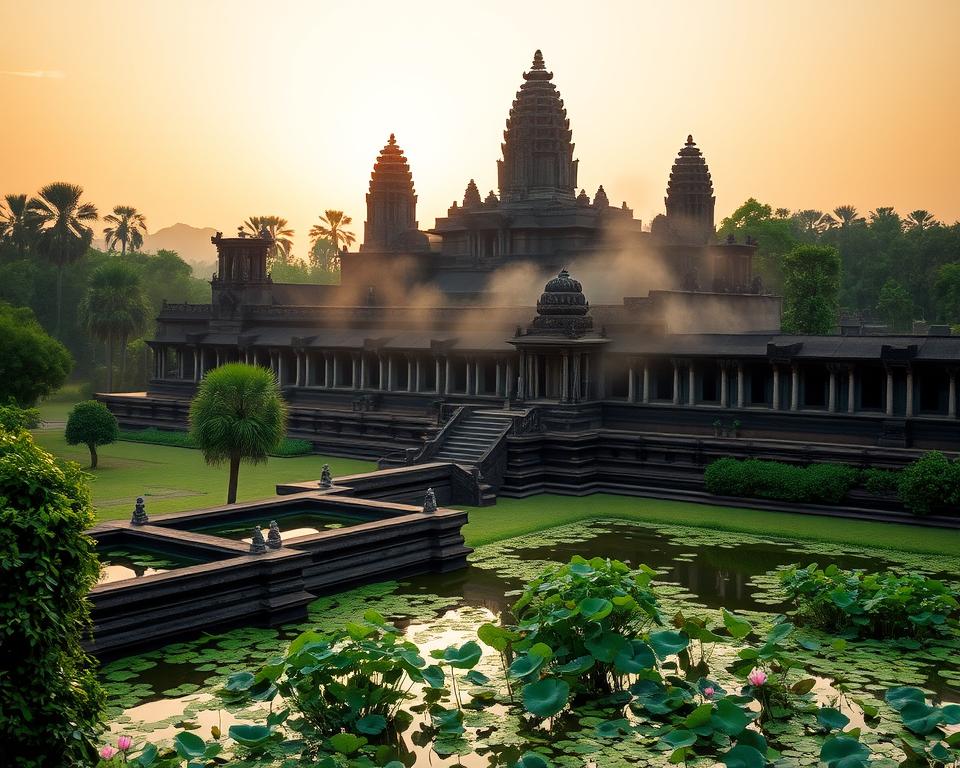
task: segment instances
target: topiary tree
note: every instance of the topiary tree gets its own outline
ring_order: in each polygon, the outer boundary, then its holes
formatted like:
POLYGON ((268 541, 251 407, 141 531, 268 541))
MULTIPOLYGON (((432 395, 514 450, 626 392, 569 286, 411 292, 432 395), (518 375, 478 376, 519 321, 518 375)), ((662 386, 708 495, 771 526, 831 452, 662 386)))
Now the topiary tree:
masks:
POLYGON ((94 523, 88 490, 78 465, 60 462, 36 445, 27 430, 0 430, 0 583, 4 584, 0 601, 0 652, 4 660, 0 683, 0 763, 25 768, 77 768, 95 763, 94 739, 103 714, 105 699, 96 677, 96 663, 85 654, 80 643, 89 627, 88 593, 98 580, 100 568, 92 540, 83 532, 94 523))
POLYGON ((98 458, 96 448, 100 445, 105 445, 115 442, 119 435, 118 423, 115 417, 103 403, 93 400, 78 402, 69 415, 65 432, 66 442, 71 445, 83 444, 87 446, 90 452, 90 469, 97 469, 98 458))
POLYGON ((217 465, 229 462, 228 505, 236 502, 239 467, 242 460, 253 464, 265 462, 268 454, 279 446, 285 436, 287 419, 287 411, 276 380, 269 370, 254 366, 237 363, 218 367, 205 376, 192 403, 190 412, 191 434, 208 464, 217 465))

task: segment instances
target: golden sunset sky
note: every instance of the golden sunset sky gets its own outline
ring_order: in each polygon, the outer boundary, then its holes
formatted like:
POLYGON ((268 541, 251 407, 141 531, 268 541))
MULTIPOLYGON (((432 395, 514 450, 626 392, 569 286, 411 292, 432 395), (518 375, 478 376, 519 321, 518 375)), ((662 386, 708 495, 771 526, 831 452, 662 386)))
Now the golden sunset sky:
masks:
POLYGON ((660 211, 669 169, 688 132, 693 134, 714 173, 718 221, 750 196, 787 208, 893 205, 902 212, 924 207, 949 223, 960 216, 960 0, 840 0, 704 2, 544 2, 365 2, 271 0, 266 2, 95 0, 85 3, 0 0, 0 193, 31 192, 54 179, 80 183, 103 213, 117 204, 133 204, 146 214, 150 231, 178 222, 232 231, 249 214, 282 214, 297 231, 297 254, 306 253, 306 232, 324 208, 343 208, 362 234, 364 197, 373 161, 392 130, 410 161, 419 198, 419 226, 428 227, 474 177, 483 194, 494 187, 504 119, 536 48, 541 48, 569 112, 583 186, 591 196, 602 182, 613 204, 626 200, 646 223, 660 211))

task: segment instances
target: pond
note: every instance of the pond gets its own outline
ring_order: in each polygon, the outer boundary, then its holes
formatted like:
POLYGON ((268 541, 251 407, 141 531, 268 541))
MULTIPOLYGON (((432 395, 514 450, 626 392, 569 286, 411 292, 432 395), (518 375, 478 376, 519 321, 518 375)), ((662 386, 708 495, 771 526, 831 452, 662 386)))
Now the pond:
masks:
POLYGON ((205 561, 196 558, 139 546, 117 545, 104 548, 97 553, 102 564, 101 574, 98 584, 105 584, 132 578, 137 578, 162 573, 200 563, 205 561))
POLYGON ((354 526, 369 521, 355 517, 311 511, 295 511, 280 514, 272 513, 262 519, 246 517, 241 521, 233 520, 229 522, 205 527, 189 527, 191 531, 247 542, 251 541, 252 529, 259 524, 265 536, 271 520, 276 521, 284 540, 331 530, 354 526))
MULTIPOLYGON (((306 623, 277 629, 246 628, 176 644, 107 664, 102 670, 111 708, 111 731, 157 741, 169 740, 185 723, 209 739, 211 726, 264 722, 266 705, 224 706, 216 695, 230 673, 255 669, 284 649, 286 643, 304 629, 333 630, 373 609, 392 620, 424 653, 474 640, 478 625, 505 617, 524 584, 549 565, 570 560, 571 555, 614 557, 636 566, 644 563, 657 570, 656 589, 664 615, 700 615, 716 625, 721 607, 737 611, 760 628, 771 626, 776 616, 785 610, 777 570, 791 563, 835 563, 846 568, 902 567, 950 581, 956 577, 957 559, 850 549, 831 545, 798 543, 677 526, 650 526, 606 520, 582 522, 477 548, 468 569, 363 587, 314 601, 306 623)), ((842 654, 829 646, 830 639, 813 630, 798 629, 794 636, 814 650, 797 645, 789 650, 818 682, 813 694, 819 704, 837 706, 866 731, 863 738, 880 755, 899 756, 897 743, 888 721, 864 722, 863 704, 883 705, 883 691, 894 685, 918 685, 942 702, 960 701, 960 643, 954 638, 919 644, 851 640, 842 654)), ((488 767, 510 765, 531 747, 546 750, 558 766, 667 765, 668 754, 635 742, 602 740, 593 732, 597 721, 620 715, 597 708, 567 712, 554 720, 550 731, 530 724, 500 703, 484 708, 465 708, 465 739, 442 745, 430 741, 421 713, 404 734, 404 765, 488 767)), ((777 766, 814 765, 822 739, 792 720, 773 724, 771 738, 782 755, 777 766)), ((730 691, 740 685, 723 669, 736 652, 718 643, 710 672, 730 691)), ((486 647, 478 669, 492 680, 489 686, 505 691, 500 656, 486 647)), ((479 695, 480 688, 464 684, 471 695, 479 695)))

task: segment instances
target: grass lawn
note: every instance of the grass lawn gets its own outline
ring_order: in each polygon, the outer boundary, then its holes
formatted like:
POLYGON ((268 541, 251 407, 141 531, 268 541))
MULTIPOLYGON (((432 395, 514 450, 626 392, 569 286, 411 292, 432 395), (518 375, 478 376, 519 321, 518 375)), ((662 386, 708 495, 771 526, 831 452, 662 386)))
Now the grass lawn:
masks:
POLYGON ((65 423, 70 412, 76 403, 84 399, 82 392, 83 385, 79 383, 69 383, 46 399, 39 403, 38 407, 40 411, 42 421, 46 423, 65 423))
POLYGON ((469 508, 469 523, 464 529, 467 545, 475 546, 580 520, 609 517, 640 521, 693 526, 791 539, 814 540, 923 553, 960 556, 960 531, 895 524, 833 518, 644 498, 598 494, 585 497, 542 495, 525 499, 499 499, 494 507, 469 508))
MULTIPOLYGON (((127 442, 118 442, 98 449, 99 467, 91 475, 91 490, 98 520, 123 519, 131 514, 136 496, 145 496, 148 513, 163 513, 225 504, 228 476, 226 467, 211 467, 205 464, 200 450, 127 442)), ((254 500, 274 496, 276 483, 320 478, 322 464, 329 463, 334 477, 376 469, 374 462, 311 455, 291 458, 272 458, 260 465, 240 465, 238 501, 254 500)), ((34 434, 37 443, 57 456, 89 467, 89 453, 85 446, 67 446, 61 429, 37 430, 34 434)))

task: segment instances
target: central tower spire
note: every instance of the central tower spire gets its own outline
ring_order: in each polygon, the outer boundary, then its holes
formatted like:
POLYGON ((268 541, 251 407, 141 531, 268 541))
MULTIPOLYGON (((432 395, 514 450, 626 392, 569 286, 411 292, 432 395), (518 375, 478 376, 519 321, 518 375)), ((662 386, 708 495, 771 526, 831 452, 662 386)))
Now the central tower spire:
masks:
POLYGON ((502 147, 503 159, 498 161, 498 176, 501 201, 505 203, 541 199, 575 199, 578 161, 573 159, 574 146, 564 104, 552 80, 553 73, 547 71, 541 51, 536 50, 530 71, 523 74, 524 82, 517 93, 507 118, 502 147))

